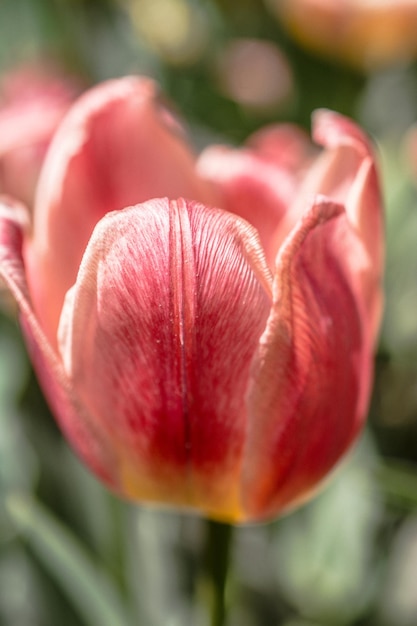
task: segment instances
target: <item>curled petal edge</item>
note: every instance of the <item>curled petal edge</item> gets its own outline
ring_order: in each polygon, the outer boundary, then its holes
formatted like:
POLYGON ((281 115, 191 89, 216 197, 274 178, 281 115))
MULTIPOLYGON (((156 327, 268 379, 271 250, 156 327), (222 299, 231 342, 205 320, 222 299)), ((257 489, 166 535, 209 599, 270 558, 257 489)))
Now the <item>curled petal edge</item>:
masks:
POLYGON ((312 118, 312 132, 313 140, 318 144, 329 148, 333 148, 342 145, 353 145, 361 152, 363 156, 370 154, 373 150, 372 144, 368 136, 351 120, 343 115, 328 109, 322 108, 314 111, 312 118))
POLYGON ((344 263, 344 247, 338 252, 337 245, 341 236, 349 237, 348 245, 355 245, 359 254, 363 244, 350 227, 343 206, 318 196, 313 204, 288 237, 278 256, 273 291, 274 305, 253 364, 251 385, 248 397, 249 416, 247 440, 243 462, 242 492, 248 519, 266 519, 291 508, 308 498, 353 442, 366 415, 372 376, 372 352, 365 326, 362 303, 356 296, 349 265, 344 263))
POLYGON ((112 454, 98 443, 97 434, 91 432, 88 415, 84 415, 82 407, 77 403, 76 397, 66 376, 61 362, 46 337, 33 311, 29 297, 22 254, 22 244, 23 234, 28 227, 29 222, 25 208, 21 205, 7 198, 0 198, 0 279, 12 295, 18 305, 21 323, 26 339, 31 358, 52 409, 59 419, 61 427, 68 440, 72 442, 84 460, 109 487, 114 487, 106 469, 112 454))

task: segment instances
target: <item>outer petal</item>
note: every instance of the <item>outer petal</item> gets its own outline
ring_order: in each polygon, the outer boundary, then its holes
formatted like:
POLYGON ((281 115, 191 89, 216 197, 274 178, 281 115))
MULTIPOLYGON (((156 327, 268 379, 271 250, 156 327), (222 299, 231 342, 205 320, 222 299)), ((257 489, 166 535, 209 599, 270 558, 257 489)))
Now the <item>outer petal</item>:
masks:
POLYGON ((185 196, 211 204, 215 201, 209 185, 199 180, 195 174, 193 154, 179 135, 180 127, 158 101, 154 83, 150 79, 130 77, 104 83, 86 93, 74 106, 58 131, 45 162, 37 194, 32 238, 26 251, 29 284, 35 307, 50 340, 54 342, 59 317, 65 293, 74 282, 83 253, 94 226, 107 212, 162 195, 173 198, 185 196))
POLYGON ((257 228, 269 263, 272 268, 276 254, 276 246, 275 242, 283 217, 294 200, 301 177, 314 153, 314 149, 306 134, 295 126, 285 124, 266 128, 250 137, 245 148, 238 150, 220 146, 216 146, 206 149, 201 155, 198 162, 198 172, 202 177, 214 182, 222 192, 222 207, 246 219, 257 228))
POLYGON ((274 515, 305 498, 334 465, 352 442, 365 417, 370 389, 372 366, 372 351, 366 328, 361 300, 356 297, 353 275, 367 259, 362 244, 351 228, 342 207, 320 197, 290 235, 278 256, 273 291, 273 308, 254 363, 252 384, 249 396, 249 423, 244 465, 242 490, 248 518, 263 518, 274 515))
POLYGON ((33 312, 28 294, 23 262, 21 252, 22 236, 28 225, 27 215, 23 207, 3 198, 0 204, 0 286, 4 283, 16 300, 20 311, 22 324, 33 363, 47 397, 65 435, 85 461, 108 486, 113 486, 108 469, 114 465, 112 449, 106 446, 92 425, 89 417, 79 403, 74 392, 71 388, 61 363, 45 336, 33 312))
POLYGON ((54 132, 75 97, 78 90, 75 86, 55 72, 42 70, 38 68, 23 68, 6 75, 2 78, 0 88, 0 191, 25 202, 31 208, 33 204, 35 189, 42 163, 54 132))
POLYGON ((89 243, 75 287, 68 294, 60 324, 60 348, 68 376, 101 434, 118 455, 114 471, 119 491, 132 498, 179 504, 198 508, 215 517, 234 520, 241 516, 239 481, 242 449, 246 430, 246 392, 251 361, 271 308, 271 277, 255 232, 247 223, 226 212, 183 201, 153 200, 143 205, 110 214, 99 223, 89 243))
POLYGON ((356 296, 364 301, 365 305, 368 331, 373 341, 377 338, 382 312, 382 279, 384 260, 383 210, 374 157, 370 141, 357 125, 347 118, 337 113, 325 109, 316 111, 313 117, 313 139, 325 148, 322 152, 312 163, 299 187, 294 201, 276 234, 274 249, 279 250, 286 236, 302 217, 308 205, 318 193, 345 206, 350 223, 362 241, 367 257, 367 262, 362 264, 360 272, 350 273, 355 283, 356 296))
MULTIPOLYGON (((356 157, 357 163, 356 170, 352 168, 351 176, 346 172, 349 187, 343 200, 334 193, 332 177, 325 177, 325 181, 318 191, 345 204, 349 220, 362 242, 367 254, 368 260, 362 272, 356 275, 357 290, 362 294, 369 321, 369 330, 372 341, 376 341, 381 320, 383 300, 382 287, 384 260, 384 238, 383 205, 372 147, 368 137, 350 120, 332 111, 320 110, 315 112, 313 119, 313 137, 319 143, 340 153, 340 161, 349 149, 356 157)), ((336 155, 335 161, 340 162, 336 155)))

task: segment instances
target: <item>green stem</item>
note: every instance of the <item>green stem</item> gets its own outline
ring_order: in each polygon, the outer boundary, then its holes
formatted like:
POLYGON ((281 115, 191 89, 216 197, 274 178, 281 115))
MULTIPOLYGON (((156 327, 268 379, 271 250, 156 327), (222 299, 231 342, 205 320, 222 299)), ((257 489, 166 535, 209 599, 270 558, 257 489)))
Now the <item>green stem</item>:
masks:
POLYGON ((229 571, 232 540, 233 532, 233 528, 230 524, 217 522, 209 520, 206 523, 205 567, 206 586, 210 617, 210 626, 223 626, 226 624, 227 612, 226 589, 229 571))

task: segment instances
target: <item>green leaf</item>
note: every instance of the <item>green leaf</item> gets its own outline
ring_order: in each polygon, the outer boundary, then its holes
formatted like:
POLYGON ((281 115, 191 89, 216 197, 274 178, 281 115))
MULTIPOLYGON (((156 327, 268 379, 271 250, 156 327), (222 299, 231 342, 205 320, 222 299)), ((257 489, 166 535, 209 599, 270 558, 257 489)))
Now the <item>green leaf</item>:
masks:
POLYGON ((414 626, 417 622, 417 605, 416 582, 417 560, 417 516, 415 515, 407 518, 401 525, 395 535, 388 557, 387 568, 379 594, 380 614, 381 618, 380 623, 384 626, 395 624, 395 626, 414 626))
POLYGON ((281 587, 290 603, 296 607, 302 616, 328 624, 348 624, 365 610, 373 599, 378 581, 378 562, 376 556, 375 538, 379 527, 381 515, 381 498, 374 480, 375 454, 368 440, 362 440, 361 444, 338 471, 324 491, 311 503, 279 522, 275 539, 276 575, 281 587))
POLYGON ((31 548, 64 591, 88 626, 130 626, 131 622, 122 598, 111 580, 103 569, 95 563, 92 557, 69 530, 59 522, 41 505, 34 499, 14 493, 7 498, 6 505, 8 513, 31 548))

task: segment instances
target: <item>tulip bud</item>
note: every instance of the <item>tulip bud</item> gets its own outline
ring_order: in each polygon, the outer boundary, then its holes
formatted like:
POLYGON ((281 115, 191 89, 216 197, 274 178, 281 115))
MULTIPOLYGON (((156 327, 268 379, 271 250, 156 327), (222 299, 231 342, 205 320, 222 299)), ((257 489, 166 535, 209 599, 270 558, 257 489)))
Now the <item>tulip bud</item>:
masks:
POLYGON ((307 499, 355 440, 366 416, 372 382, 373 354, 381 313, 382 231, 381 205, 371 144, 353 122, 327 110, 315 114, 313 136, 325 149, 312 148, 304 134, 290 126, 266 128, 241 150, 211 146, 197 161, 171 117, 161 108, 153 85, 148 79, 128 78, 106 83, 85 94, 73 107, 57 133, 43 167, 31 230, 24 227, 23 209, 5 200, 0 211, 0 275, 20 307, 23 328, 42 386, 66 437, 91 469, 115 492, 131 500, 172 505, 200 512, 216 519, 239 522, 269 519, 307 499))

